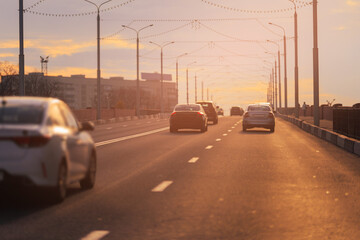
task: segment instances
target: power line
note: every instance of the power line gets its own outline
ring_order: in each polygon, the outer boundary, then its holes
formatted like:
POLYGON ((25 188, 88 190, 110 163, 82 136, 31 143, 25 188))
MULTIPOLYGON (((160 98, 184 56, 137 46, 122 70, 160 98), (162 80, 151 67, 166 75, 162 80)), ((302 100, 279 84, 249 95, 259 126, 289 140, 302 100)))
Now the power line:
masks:
MULTIPOLYGON (((28 8, 24 10, 25 13, 29 13, 31 14, 49 17, 79 17, 84 16, 93 15, 97 14, 97 11, 93 11, 80 13, 75 13, 71 14, 65 13, 50 13, 34 11, 30 10, 30 8, 28 8)), ((117 5, 100 10, 100 12, 105 12, 110 11, 117 8, 130 4, 132 2, 137 1, 135 0, 127 0, 127 1, 117 5)), ((46 1, 44 0, 40 0, 39 3, 42 1, 46 1)), ((38 5, 37 3, 36 7, 38 5)))
MULTIPOLYGON (((173 29, 168 30, 160 33, 154 34, 149 35, 138 38, 140 39, 144 39, 156 37, 167 34, 168 33, 173 32, 186 27, 194 23, 191 22, 177 27, 173 29)), ((113 39, 109 38, 109 37, 112 37, 116 35, 122 31, 117 31, 119 32, 109 35, 110 36, 108 37, 102 38, 104 40, 124 40, 128 41, 132 40, 136 40, 136 38, 121 39, 117 38, 113 39)))
POLYGON ((28 7, 29 8, 24 9, 24 11, 27 11, 31 9, 36 7, 42 3, 46 1, 47 0, 39 0, 39 1, 28 7))
MULTIPOLYGON (((200 1, 209 5, 227 10, 232 11, 244 13, 257 14, 268 14, 286 12, 293 11, 294 9, 294 7, 284 8, 280 9, 266 10, 253 10, 236 8, 223 5, 215 3, 211 1, 207 0, 200 0, 200 1)), ((308 6, 312 4, 311 2, 305 2, 297 0, 294 0, 300 4, 300 5, 297 6, 297 9, 302 8, 308 6)))

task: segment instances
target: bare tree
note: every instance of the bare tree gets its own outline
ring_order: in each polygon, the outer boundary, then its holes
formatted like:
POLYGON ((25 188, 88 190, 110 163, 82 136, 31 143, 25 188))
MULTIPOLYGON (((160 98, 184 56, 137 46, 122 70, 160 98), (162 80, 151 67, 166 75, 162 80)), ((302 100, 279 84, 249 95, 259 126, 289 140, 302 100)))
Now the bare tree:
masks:
MULTIPOLYGON (((59 87, 57 81, 49 79, 41 73, 31 73, 25 76, 25 94, 28 96, 56 97, 56 93, 59 87)), ((18 70, 17 66, 7 62, 0 62, 1 87, 0 87, 1 95, 6 96, 18 95, 19 89, 19 79, 18 70)))
POLYGON ((8 95, 6 96, 16 95, 18 94, 19 84, 18 70, 16 66, 8 62, 0 62, 1 87, 0 89, 1 93, 2 96, 8 95))

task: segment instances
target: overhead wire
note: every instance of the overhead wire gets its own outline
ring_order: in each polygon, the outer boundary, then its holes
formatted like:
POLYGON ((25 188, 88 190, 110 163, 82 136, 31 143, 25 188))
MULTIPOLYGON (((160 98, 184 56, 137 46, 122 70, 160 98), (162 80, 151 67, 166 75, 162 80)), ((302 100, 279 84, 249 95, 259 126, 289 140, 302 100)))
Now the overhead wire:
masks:
MULTIPOLYGON (((35 11, 29 9, 29 8, 24 10, 24 13, 30 13, 30 14, 43 16, 50 17, 79 17, 91 15, 94 15, 98 13, 97 11, 93 11, 78 13, 74 13, 70 14, 66 13, 51 13, 35 11)), ((127 1, 120 4, 115 5, 111 7, 110 7, 100 10, 101 13, 113 10, 114 9, 127 5, 137 0, 127 0, 127 1)), ((44 1, 46 0, 42 0, 44 1)))
MULTIPOLYGON (((199 0, 202 2, 212 6, 227 10, 236 12, 254 14, 269 14, 285 12, 293 11, 296 8, 294 7, 284 8, 280 9, 266 10, 255 10, 243 9, 232 7, 227 6, 220 4, 212 2, 214 1, 206 0, 199 0)), ((297 9, 306 7, 312 4, 312 2, 305 2, 297 0, 295 0, 296 2, 300 4, 300 5, 296 7, 297 9)))

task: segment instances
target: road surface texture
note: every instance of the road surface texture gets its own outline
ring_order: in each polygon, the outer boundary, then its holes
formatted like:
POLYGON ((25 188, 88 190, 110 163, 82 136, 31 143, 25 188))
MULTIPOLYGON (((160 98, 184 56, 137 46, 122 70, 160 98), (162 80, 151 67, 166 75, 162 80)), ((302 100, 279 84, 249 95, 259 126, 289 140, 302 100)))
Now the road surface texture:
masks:
POLYGON ((274 240, 289 239, 293 240, 308 239, 360 239, 360 158, 305 132, 285 121, 277 119, 275 133, 262 129, 252 129, 243 133, 240 117, 222 117, 217 125, 209 125, 209 132, 185 131, 173 134, 168 131, 168 120, 142 120, 98 126, 92 135, 97 143, 98 169, 96 187, 89 191, 82 191, 77 183, 69 187, 69 196, 63 203, 56 205, 47 204, 27 193, 10 197, 1 195, 0 219, 0 239, 47 239, 114 239, 166 239, 200 240, 225 239, 259 239, 274 240))

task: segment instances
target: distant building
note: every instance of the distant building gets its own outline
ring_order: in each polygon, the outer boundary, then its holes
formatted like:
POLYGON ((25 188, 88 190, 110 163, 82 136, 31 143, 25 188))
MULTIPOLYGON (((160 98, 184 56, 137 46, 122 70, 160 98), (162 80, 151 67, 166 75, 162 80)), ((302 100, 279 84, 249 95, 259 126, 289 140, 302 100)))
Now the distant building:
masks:
MULTIPOLYGON (((70 77, 58 76, 44 76, 43 73, 31 73, 25 76, 26 85, 32 79, 36 77, 42 81, 46 81, 56 83, 55 89, 51 94, 51 96, 60 98, 64 101, 73 109, 95 108, 97 104, 97 78, 88 78, 84 75, 71 75, 70 77)), ((136 80, 126 80, 122 77, 111 77, 108 79, 101 78, 101 82, 102 108, 107 108, 114 107, 120 100, 127 106, 135 107, 134 103, 136 96, 136 80), (118 95, 126 95, 127 99, 124 100, 123 96, 118 95)), ((144 97, 141 101, 141 109, 160 109, 160 80, 156 78, 156 74, 144 74, 145 77, 151 76, 149 79, 140 80, 141 98, 144 97)), ((177 103, 176 94, 176 87, 175 83, 171 81, 171 75, 166 75, 166 79, 170 79, 163 82, 163 97, 165 110, 171 111, 177 103)), ((19 76, 3 76, 1 81, 5 83, 7 82, 17 80, 19 76)), ((11 89, 15 88, 19 84, 14 84, 11 89)), ((14 95, 13 93, 7 94, 5 95, 14 95)), ((18 91, 14 91, 16 95, 18 91)))

